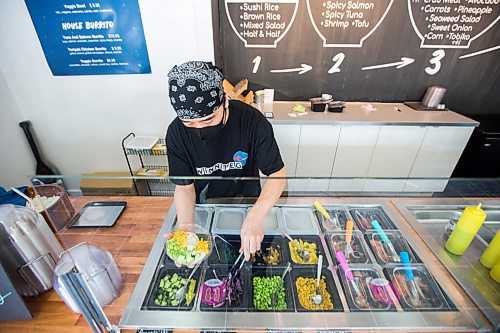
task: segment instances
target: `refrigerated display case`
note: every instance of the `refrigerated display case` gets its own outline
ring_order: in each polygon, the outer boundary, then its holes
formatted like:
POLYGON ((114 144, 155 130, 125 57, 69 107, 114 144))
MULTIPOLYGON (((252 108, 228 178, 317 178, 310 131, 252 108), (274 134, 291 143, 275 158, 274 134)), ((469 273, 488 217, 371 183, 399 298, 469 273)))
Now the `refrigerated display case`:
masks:
POLYGON ((234 232, 242 221, 222 216, 226 212, 233 216, 244 215, 249 205, 208 204, 202 207, 212 219, 208 222, 216 246, 209 258, 195 275, 195 296, 191 305, 180 304, 176 307, 149 306, 157 297, 160 280, 170 272, 178 271, 183 277, 189 273, 189 269, 178 270, 166 257, 164 250, 165 244, 163 234, 171 229, 176 218, 175 207, 171 207, 156 240, 130 300, 121 318, 119 326, 124 329, 164 329, 241 330, 280 330, 291 331, 314 330, 368 330, 467 331, 490 330, 492 324, 469 296, 455 281, 444 266, 439 264, 422 239, 388 200, 367 198, 359 199, 326 199, 321 202, 328 211, 343 215, 339 220, 344 227, 347 220, 355 220, 352 244, 356 254, 362 253, 366 258, 359 263, 351 257, 350 268, 353 278, 340 269, 334 251, 345 251, 344 230, 334 232, 325 227, 326 221, 316 212, 311 200, 296 198, 292 200, 280 201, 273 209, 278 226, 273 225, 273 229, 290 230, 290 226, 297 226, 297 221, 289 221, 296 216, 313 216, 313 225, 308 224, 311 232, 295 233, 290 237, 315 245, 317 253, 324 255, 324 266, 322 272, 325 296, 332 304, 319 309, 307 304, 307 289, 302 289, 306 280, 316 276, 316 265, 312 263, 304 265, 291 260, 289 240, 279 234, 267 234, 262 249, 279 246, 280 259, 274 265, 265 261, 251 261, 246 263, 240 274, 243 294, 239 304, 218 303, 216 308, 202 298, 212 299, 213 295, 202 292, 202 286, 206 280, 226 277, 239 250, 239 238, 234 232), (407 251, 410 255, 414 281, 407 277, 405 267, 400 260, 381 260, 380 250, 372 243, 377 240, 377 233, 370 231, 370 221, 377 219, 397 251, 407 251), (281 276, 289 261, 292 268, 283 281, 284 291, 279 297, 270 292, 270 306, 277 310, 264 310, 258 299, 259 290, 254 287, 255 277, 281 276), (412 294, 413 282, 418 283, 419 294, 412 294), (297 215, 288 213, 295 209, 305 214, 297 215), (280 296, 284 303, 277 303, 280 296), (296 284, 299 277, 302 284, 296 284))

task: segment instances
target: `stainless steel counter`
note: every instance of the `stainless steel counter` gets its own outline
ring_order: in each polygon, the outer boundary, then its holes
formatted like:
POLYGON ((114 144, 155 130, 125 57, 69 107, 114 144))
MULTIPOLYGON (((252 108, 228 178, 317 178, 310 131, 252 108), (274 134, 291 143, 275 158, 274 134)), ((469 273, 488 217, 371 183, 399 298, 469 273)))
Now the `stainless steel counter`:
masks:
POLYGON ((444 236, 444 228, 451 219, 458 219, 466 206, 478 205, 479 200, 462 200, 458 199, 446 200, 414 199, 394 199, 393 203, 412 227, 460 285, 467 293, 495 327, 500 332, 500 285, 491 279, 489 275, 489 270, 480 263, 479 259, 488 244, 500 228, 500 200, 482 200, 484 209, 487 215, 486 220, 466 252, 461 256, 456 256, 445 250, 444 245, 447 240, 444 236))
MULTIPOLYGON (((342 304, 345 312, 207 312, 199 311, 199 300, 193 311, 146 311, 142 306, 161 256, 165 243, 163 234, 173 226, 175 219, 175 208, 172 206, 154 244, 145 266, 119 324, 120 328, 141 329, 165 328, 225 330, 264 330, 268 329, 293 331, 298 330, 377 330, 397 330, 406 331, 410 330, 423 331, 476 331, 489 330, 491 326, 467 295, 452 280, 442 265, 438 265, 421 240, 417 238, 411 228, 401 217, 388 200, 367 198, 356 200, 322 200, 323 205, 345 205, 352 207, 381 206, 403 235, 416 253, 426 265, 429 271, 457 309, 456 311, 427 311, 404 312, 399 305, 395 312, 354 312, 350 311, 330 254, 326 250, 326 255, 342 304)), ((286 207, 294 206, 312 208, 311 199, 297 200, 299 199, 279 202, 277 206, 286 207)), ((322 237, 323 247, 327 249, 324 238, 322 237)))

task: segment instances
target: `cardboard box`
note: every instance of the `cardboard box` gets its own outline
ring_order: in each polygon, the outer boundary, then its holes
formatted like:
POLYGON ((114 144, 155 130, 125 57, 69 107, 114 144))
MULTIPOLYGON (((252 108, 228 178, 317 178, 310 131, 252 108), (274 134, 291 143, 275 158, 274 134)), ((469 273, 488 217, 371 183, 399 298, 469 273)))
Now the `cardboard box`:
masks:
POLYGON ((137 195, 132 178, 125 179, 115 178, 112 177, 131 177, 129 172, 95 172, 88 174, 84 174, 81 176, 98 176, 103 178, 81 178, 80 183, 80 188, 84 196, 106 195, 137 195))

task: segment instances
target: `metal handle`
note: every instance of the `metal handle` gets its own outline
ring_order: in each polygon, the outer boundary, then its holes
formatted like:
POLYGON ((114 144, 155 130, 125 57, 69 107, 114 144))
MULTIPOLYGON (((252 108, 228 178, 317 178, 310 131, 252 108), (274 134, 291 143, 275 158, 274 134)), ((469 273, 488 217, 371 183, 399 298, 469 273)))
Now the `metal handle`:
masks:
POLYGON ((283 282, 286 275, 289 271, 291 267, 291 263, 289 261, 286 267, 284 272, 281 277, 281 279, 283 282))
POLYGON ((319 287, 321 275, 322 264, 323 260, 323 256, 321 255, 319 255, 318 260, 317 273, 316 286, 319 287))
POLYGON ((201 263, 200 263, 196 265, 193 269, 188 277, 187 282, 189 282, 189 281, 193 276, 197 269, 200 267, 201 263))
POLYGON ((283 233, 284 237, 285 237, 292 242, 295 242, 295 240, 290 237, 287 233, 283 233))

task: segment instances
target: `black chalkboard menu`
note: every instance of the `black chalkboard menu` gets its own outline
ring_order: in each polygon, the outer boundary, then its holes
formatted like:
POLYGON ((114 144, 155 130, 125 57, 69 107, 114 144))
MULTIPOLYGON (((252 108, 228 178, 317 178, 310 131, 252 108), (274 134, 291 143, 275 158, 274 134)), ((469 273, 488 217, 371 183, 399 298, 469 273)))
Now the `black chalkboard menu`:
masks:
POLYGON ((500 114, 500 0, 273 0, 261 1, 213 0, 216 62, 223 68, 228 79, 234 83, 244 78, 250 79, 250 89, 275 88, 275 100, 304 100, 329 92, 336 100, 397 102, 421 100, 428 86, 439 85, 447 89, 443 102, 452 109, 463 114, 500 114))

